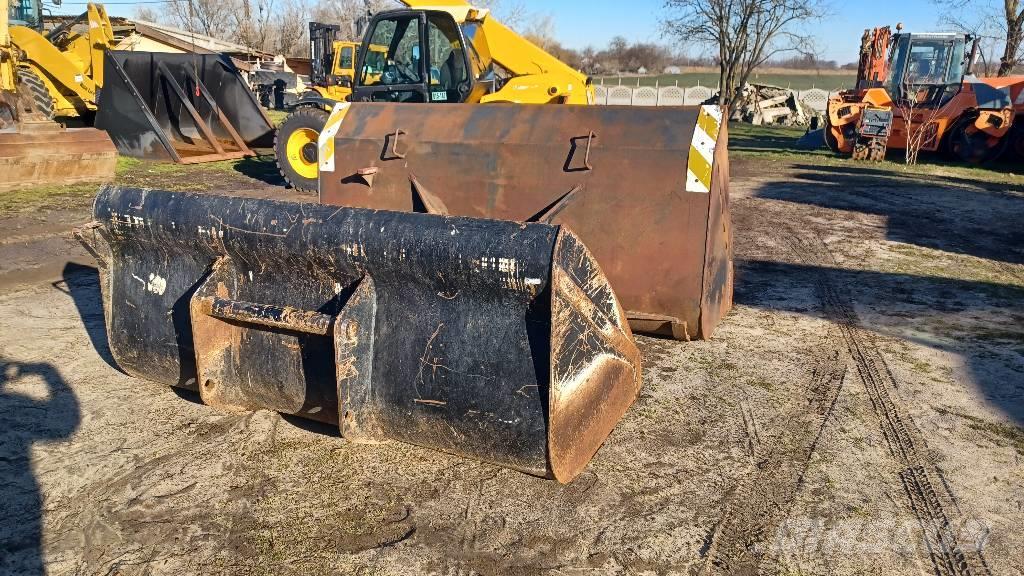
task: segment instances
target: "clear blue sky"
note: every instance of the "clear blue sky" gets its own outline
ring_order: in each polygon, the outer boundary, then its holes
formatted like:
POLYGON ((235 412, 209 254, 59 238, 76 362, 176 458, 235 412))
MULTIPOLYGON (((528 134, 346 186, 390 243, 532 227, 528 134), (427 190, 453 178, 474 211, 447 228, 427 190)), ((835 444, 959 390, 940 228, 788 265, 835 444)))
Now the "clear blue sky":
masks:
MULTIPOLYGON (((530 12, 551 14, 554 18, 557 36, 567 47, 582 48, 588 45, 603 47, 614 36, 621 35, 632 41, 668 43, 672 40, 661 37, 660 20, 664 13, 662 0, 521 0, 530 12)), ((910 31, 939 31, 938 14, 930 0, 825 0, 831 2, 831 16, 811 25, 809 30, 815 36, 820 55, 824 59, 838 60, 841 64, 856 61, 860 36, 865 28, 882 25, 894 25, 901 20, 910 31)), ((125 0, 112 0, 106 6, 112 15, 133 16, 134 4, 124 4, 125 0)), ((54 13, 79 13, 84 11, 84 2, 64 5, 55 9, 54 13)), ((517 0, 503 0, 511 4, 517 0)))
MULTIPOLYGON (((621 35, 632 41, 667 43, 672 40, 662 38, 659 24, 664 12, 662 0, 630 0, 625 2, 609 0, 524 0, 530 11, 551 13, 554 17, 557 35, 564 44, 573 48, 581 48, 589 44, 600 47, 615 35, 621 35)), ((832 16, 810 26, 823 59, 833 59, 843 63, 856 61, 861 36, 865 28, 903 22, 908 31, 938 31, 938 13, 930 0, 830 0, 832 16)))

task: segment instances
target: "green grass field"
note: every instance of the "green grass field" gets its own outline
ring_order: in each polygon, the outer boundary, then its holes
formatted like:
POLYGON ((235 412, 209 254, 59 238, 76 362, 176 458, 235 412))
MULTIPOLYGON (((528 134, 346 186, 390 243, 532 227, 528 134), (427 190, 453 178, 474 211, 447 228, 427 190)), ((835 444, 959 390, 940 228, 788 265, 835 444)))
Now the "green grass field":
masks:
POLYGON ((837 156, 825 147, 809 150, 797 147, 796 142, 806 133, 804 128, 757 126, 743 123, 729 122, 729 153, 731 158, 757 159, 765 162, 806 163, 824 166, 863 168, 867 171, 884 171, 911 181, 916 179, 941 181, 957 179, 970 182, 1004 185, 1016 190, 1024 185, 1024 169, 1019 160, 1007 158, 982 166, 973 166, 952 162, 937 154, 921 153, 916 165, 905 165, 902 150, 891 150, 883 162, 876 164, 864 162, 856 162, 848 158, 837 156))
MULTIPOLYGON (((812 72, 795 72, 791 73, 775 73, 755 74, 750 81, 757 83, 775 85, 796 90, 804 90, 815 88, 833 91, 852 87, 855 82, 855 74, 816 74, 812 72)), ((687 87, 698 85, 714 87, 718 85, 718 74, 713 72, 689 72, 677 75, 656 75, 640 77, 599 77, 594 79, 595 84, 613 85, 620 84, 631 86, 636 86, 638 82, 642 86, 657 86, 676 85, 687 87)))

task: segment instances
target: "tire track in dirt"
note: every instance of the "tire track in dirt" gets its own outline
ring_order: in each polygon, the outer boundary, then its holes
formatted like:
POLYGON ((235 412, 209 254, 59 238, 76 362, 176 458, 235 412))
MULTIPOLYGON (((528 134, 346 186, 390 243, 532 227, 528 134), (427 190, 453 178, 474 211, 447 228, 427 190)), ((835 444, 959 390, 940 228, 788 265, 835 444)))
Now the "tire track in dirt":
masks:
POLYGON ((927 456, 928 448, 923 435, 897 397, 889 392, 899 387, 899 382, 885 360, 872 335, 861 326, 849 294, 841 289, 842 283, 834 279, 830 270, 839 266, 821 238, 807 225, 802 233, 788 225, 785 230, 791 253, 804 264, 818 268, 816 282, 822 295, 826 316, 838 326, 858 374, 864 384, 890 454, 902 469, 899 474, 909 506, 921 529, 921 539, 935 574, 942 576, 991 575, 982 551, 965 549, 958 540, 954 523, 958 509, 955 498, 934 462, 927 456), (945 490, 935 490, 936 482, 945 490))
POLYGON ((744 410, 743 417, 754 469, 726 498, 721 517, 706 545, 704 574, 756 574, 768 550, 766 545, 788 515, 796 496, 801 489, 807 468, 837 401, 847 369, 846 360, 837 348, 831 348, 826 344, 816 359, 805 402, 792 402, 783 420, 788 425, 773 435, 763 445, 752 416, 744 410))

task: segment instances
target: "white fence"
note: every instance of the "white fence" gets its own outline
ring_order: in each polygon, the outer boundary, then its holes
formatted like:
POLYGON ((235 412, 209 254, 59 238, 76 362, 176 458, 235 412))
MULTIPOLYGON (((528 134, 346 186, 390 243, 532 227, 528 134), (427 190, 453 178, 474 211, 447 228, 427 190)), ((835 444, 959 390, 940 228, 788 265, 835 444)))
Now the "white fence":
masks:
MULTIPOLYGON (((598 85, 595 88, 596 103, 602 105, 643 106, 666 106, 699 105, 714 96, 717 90, 704 86, 683 87, 677 86, 654 87, 650 86, 598 85)), ((811 89, 800 91, 793 91, 806 106, 818 112, 826 111, 827 102, 832 93, 822 89, 811 89)))

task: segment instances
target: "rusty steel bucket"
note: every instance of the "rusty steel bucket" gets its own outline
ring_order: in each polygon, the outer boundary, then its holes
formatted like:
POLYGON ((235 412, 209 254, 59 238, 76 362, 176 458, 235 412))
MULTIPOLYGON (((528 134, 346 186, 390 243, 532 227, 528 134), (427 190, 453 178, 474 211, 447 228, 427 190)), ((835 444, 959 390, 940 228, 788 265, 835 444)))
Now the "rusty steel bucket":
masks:
POLYGON ((728 192, 729 177, 726 130, 718 106, 655 108, 599 106, 344 103, 336 106, 319 140, 320 199, 323 204, 562 224, 572 229, 594 254, 622 302, 632 329, 684 339, 708 338, 732 304, 732 247, 728 192))
POLYGON ((272 146, 273 126, 229 57, 217 54, 175 54, 123 51, 107 51, 104 56, 104 84, 99 95, 99 107, 95 125, 108 133, 122 155, 145 159, 189 163, 197 163, 241 158, 256 155, 251 148, 272 146))
POLYGON ((339 425, 343 437, 358 441, 394 439, 467 456, 567 483, 583 469, 638 394, 641 381, 639 354, 620 305, 596 262, 574 234, 560 226, 381 211, 215 196, 105 187, 96 198, 93 223, 79 230, 79 238, 98 260, 110 350, 122 369, 134 376, 198 391, 205 403, 226 410, 270 409, 339 425))
POLYGON ((0 130, 0 192, 42 185, 56 185, 110 181, 114 179, 117 162, 117 152, 105 132, 91 128, 79 128, 67 129, 52 121, 21 122, 16 129, 0 130))

